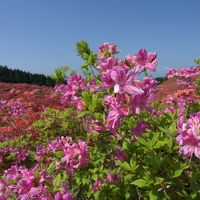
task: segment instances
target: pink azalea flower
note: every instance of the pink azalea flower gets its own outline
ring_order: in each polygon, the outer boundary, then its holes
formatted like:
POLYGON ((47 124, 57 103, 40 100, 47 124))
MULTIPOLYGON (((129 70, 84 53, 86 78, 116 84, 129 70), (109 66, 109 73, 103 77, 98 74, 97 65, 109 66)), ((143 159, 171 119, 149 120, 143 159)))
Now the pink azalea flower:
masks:
POLYGON ((135 68, 137 64, 136 61, 136 57, 135 56, 127 55, 124 61, 124 64, 129 67, 131 68, 135 68))
POLYGON ((98 58, 97 69, 100 70, 101 74, 103 74, 107 72, 109 70, 110 70, 119 65, 119 59, 111 57, 108 57, 102 56, 98 58))
POLYGON ((56 192, 54 196, 54 200, 72 200, 73 199, 71 193, 69 192, 64 193, 60 192, 56 192))
POLYGON ((74 96, 73 95, 71 104, 76 107, 78 111, 82 111, 85 107, 85 106, 80 97, 74 96))
POLYGON ((73 75, 68 78, 67 84, 71 86, 72 86, 73 90, 77 91, 77 90, 81 89, 82 91, 84 88, 84 80, 80 75, 76 74, 73 75))
POLYGON ((119 183, 120 179, 120 174, 117 173, 113 174, 110 173, 110 171, 107 175, 107 179, 109 183, 114 183, 115 184, 119 183))
POLYGON ((124 93, 126 92, 131 95, 142 94, 143 92, 143 90, 133 85, 133 83, 136 78, 136 73, 132 70, 126 71, 128 70, 122 67, 115 67, 115 68, 109 71, 105 74, 102 77, 103 84, 102 84, 105 88, 109 88, 113 87, 114 91, 114 93, 124 93))
POLYGON ((101 121, 97 120, 88 120, 88 132, 92 133, 93 131, 97 131, 95 132, 101 133, 105 131, 105 127, 103 123, 101 121))
POLYGON ((139 71, 147 70, 150 71, 154 71, 156 70, 157 62, 157 54, 152 52, 148 52, 144 49, 142 49, 136 54, 135 59, 137 63, 137 67, 139 71))
POLYGON ((93 188, 94 192, 98 192, 100 190, 100 186, 101 186, 103 181, 100 179, 99 179, 95 181, 93 185, 93 188))
POLYGON ((6 179, 8 181, 13 180, 17 180, 20 175, 19 170, 18 172, 18 167, 16 166, 11 166, 11 168, 9 168, 9 169, 5 171, 6 179))
POLYGON ((132 133, 138 137, 140 137, 149 127, 149 126, 146 122, 142 121, 137 121, 136 126, 136 127, 131 129, 132 133))
POLYGON ((176 140, 180 147, 179 153, 184 156, 186 157, 190 157, 194 154, 199 160, 200 158, 200 116, 200 112, 193 115, 191 115, 189 119, 186 122, 186 123, 181 124, 180 122, 178 125, 179 134, 176 139, 176 140))
POLYGON ((118 147, 115 151, 115 154, 120 161, 124 161, 126 158, 125 152, 123 150, 119 148, 118 147))
POLYGON ((106 125, 109 130, 109 131, 113 132, 113 131, 115 132, 119 126, 120 124, 121 119, 120 115, 117 110, 113 110, 109 111, 109 113, 107 117, 107 121, 106 125))
POLYGON ((102 54, 106 53, 105 54, 107 53, 112 54, 116 54, 120 52, 121 51, 117 50, 117 45, 111 44, 107 42, 105 43, 99 47, 99 52, 97 53, 102 54))

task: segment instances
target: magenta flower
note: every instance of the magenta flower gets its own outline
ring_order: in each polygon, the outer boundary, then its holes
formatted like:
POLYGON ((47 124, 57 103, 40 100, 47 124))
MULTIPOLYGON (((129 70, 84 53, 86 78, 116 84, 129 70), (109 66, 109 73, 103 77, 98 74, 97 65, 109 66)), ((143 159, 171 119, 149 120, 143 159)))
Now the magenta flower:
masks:
POLYGON ((18 167, 16 166, 11 166, 11 168, 9 168, 9 169, 5 171, 6 179, 8 181, 13 180, 17 180, 20 175, 19 170, 18 172, 18 167))
POLYGON ((78 90, 83 90, 84 88, 84 80, 79 74, 75 74, 71 76, 68 78, 67 84, 71 86, 72 86, 73 90, 77 91, 78 90))
POLYGON ((29 192, 28 195, 29 193, 29 197, 35 199, 40 197, 38 196, 40 196, 42 192, 45 192, 41 190, 44 188, 38 187, 32 187, 29 192))
POLYGON ((69 192, 64 192, 66 193, 60 192, 56 192, 54 196, 54 200, 72 200, 73 199, 71 193, 69 192))
POLYGON ((121 161, 124 161, 126 158, 125 152, 120 148, 118 148, 115 150, 115 154, 117 158, 121 161))
POLYGON ((47 155, 47 149, 43 146, 41 145, 36 148, 36 152, 35 155, 36 153, 36 158, 34 158, 38 161, 40 161, 43 157, 47 155))
POLYGON ((136 61, 136 57, 135 56, 127 55, 124 61, 124 64, 129 67, 131 68, 135 68, 137 64, 136 61))
POLYGON ((27 194, 30 190, 33 184, 34 180, 34 175, 33 171, 29 171, 25 169, 25 170, 22 171, 22 177, 24 177, 20 180, 19 181, 17 185, 18 191, 18 192, 20 195, 27 194))
MULTIPOLYGON (((179 134, 176 139, 176 140, 180 147, 179 153, 182 155, 186 157, 190 157, 194 154, 199 160, 200 158, 200 112, 199 112, 194 115, 191 115, 189 119, 186 122, 186 123, 181 124, 180 122, 178 125, 179 134)), ((182 122, 182 119, 181 120, 182 122)))
POLYGON ((195 76, 200 75, 200 68, 198 65, 197 67, 193 67, 180 69, 169 69, 167 73, 167 77, 170 78, 190 78, 195 76))
POLYGON ((97 67, 97 68, 101 73, 102 74, 106 73, 109 69, 110 70, 119 65, 119 59, 111 57, 106 57, 102 56, 98 58, 97 67))
POLYGON ((88 82, 87 83, 85 89, 86 90, 96 91, 98 88, 97 82, 95 78, 93 78, 88 82))
POLYGON ((131 95, 142 94, 143 92, 143 90, 133 85, 135 78, 136 80, 137 75, 134 70, 129 70, 129 71, 123 67, 115 67, 114 69, 110 70, 102 76, 102 78, 103 84, 102 82, 103 87, 108 88, 112 88, 113 86, 114 92, 115 93, 124 93, 126 92, 131 95))
POLYGON ((116 136, 116 137, 121 138, 119 134, 117 134, 117 130, 120 125, 121 122, 124 116, 127 116, 130 112, 130 108, 127 103, 128 98, 127 96, 129 95, 121 94, 117 94, 116 96, 107 95, 104 99, 104 103, 108 105, 109 106, 109 110, 107 118, 106 127, 110 132, 116 136))
POLYGON ((110 55, 115 54, 116 54, 120 52, 117 48, 117 45, 111 44, 107 42, 105 43, 99 47, 99 52, 97 53, 102 54, 106 54, 104 55, 108 54, 112 54, 110 55))
POLYGON ((142 121, 137 121, 136 126, 136 127, 131 129, 132 133, 138 137, 140 137, 149 127, 149 126, 146 122, 142 121))
POLYGON ((91 133, 94 131, 98 132, 99 133, 103 133, 105 131, 105 127, 103 123, 101 121, 97 120, 88 120, 88 132, 91 133))
POLYGON ((2 99, 0 99, 0 108, 7 103, 6 102, 6 101, 2 99))
POLYGON ((110 171, 107 175, 107 179, 109 183, 113 183, 116 184, 120 182, 120 174, 117 173, 113 174, 111 174, 110 171))
POLYGON ((71 100, 71 104, 76 107, 78 111, 82 111, 85 107, 84 103, 83 102, 80 97, 74 96, 73 96, 71 100))
POLYGON ((144 107, 145 109, 148 105, 153 99, 155 95, 157 83, 158 82, 153 79, 148 77, 143 77, 145 78, 141 81, 137 80, 136 83, 137 87, 141 88, 144 92, 145 93, 139 94, 134 96, 131 101, 132 107, 135 111, 136 114, 139 114, 144 107))
POLYGON ((100 179, 99 179, 95 181, 93 185, 93 188, 94 192, 98 192, 100 189, 101 184, 102 186, 103 181, 100 179))
POLYGON ((154 71, 156 70, 157 62, 157 54, 153 52, 148 52, 144 49, 142 49, 136 54, 135 59, 137 63, 137 65, 138 71, 142 71, 145 70, 150 71, 154 71))
POLYGON ((62 183, 61 185, 62 187, 62 191, 60 192, 56 192, 54 195, 54 200, 72 200, 73 198, 72 194, 71 193, 68 188, 67 184, 66 183, 62 183))
POLYGON ((26 111, 26 109, 22 106, 23 105, 17 102, 16 102, 14 103, 10 106, 10 113, 14 116, 18 116, 23 115, 26 111))
POLYGON ((121 117, 118 111, 116 110, 112 110, 110 111, 109 112, 109 113, 107 117, 107 121, 106 126, 107 127, 109 131, 114 132, 116 131, 119 126, 121 121, 121 117))

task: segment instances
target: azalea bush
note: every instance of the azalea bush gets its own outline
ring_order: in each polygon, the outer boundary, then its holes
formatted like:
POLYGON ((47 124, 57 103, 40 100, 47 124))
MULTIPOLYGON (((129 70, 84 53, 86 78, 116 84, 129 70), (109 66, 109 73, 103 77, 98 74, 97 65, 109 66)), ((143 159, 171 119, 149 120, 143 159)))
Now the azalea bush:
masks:
MULTIPOLYGON (((40 119, 33 123, 32 128, 16 138, 0 142, 1 161, 0 166, 0 199, 34 199, 49 200, 54 199, 58 200, 85 199, 149 199, 153 200, 160 199, 200 199, 200 160, 200 105, 198 99, 193 99, 184 92, 176 96, 170 95, 160 103, 153 102, 158 83, 152 77, 150 73, 156 70, 157 64, 157 54, 153 52, 148 52, 144 49, 139 50, 135 55, 129 55, 122 59, 116 58, 119 51, 116 45, 105 42, 96 53, 90 49, 86 41, 79 41, 77 45, 77 52, 84 62, 81 67, 84 75, 73 72, 69 75, 65 75, 65 68, 57 69, 54 79, 57 79, 57 84, 54 89, 54 93, 60 96, 60 101, 66 109, 47 108, 41 115, 40 119)), ((197 92, 196 78, 200 73, 200 67, 194 67, 189 69, 175 70, 169 70, 168 78, 175 78, 183 80, 197 92), (192 79, 188 80, 191 75, 192 79)), ((22 106, 16 104, 10 108, 11 114, 16 116, 24 115, 25 111, 22 106)), ((5 112, 5 102, 0 100, 0 109, 5 112)))

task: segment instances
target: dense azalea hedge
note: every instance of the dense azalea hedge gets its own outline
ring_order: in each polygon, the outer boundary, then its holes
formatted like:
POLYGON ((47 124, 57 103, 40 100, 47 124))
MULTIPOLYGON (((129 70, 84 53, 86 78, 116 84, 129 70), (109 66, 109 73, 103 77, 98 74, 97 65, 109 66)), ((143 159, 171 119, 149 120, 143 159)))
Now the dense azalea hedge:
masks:
MULTIPOLYGON (((115 56, 119 53, 116 45, 105 43, 100 47, 97 54, 91 51, 87 43, 82 41, 77 44, 77 52, 85 62, 82 66, 85 76, 73 73, 69 76, 64 84, 60 84, 55 87, 55 93, 59 93, 61 102, 66 108, 62 110, 48 107, 37 119, 30 128, 13 137, 6 137, 0 144, 0 200, 15 199, 59 200, 82 199, 172 199, 200 199, 200 191, 200 103, 185 92, 180 93, 174 96, 168 96, 159 104, 152 103, 156 91, 157 83, 148 73, 156 70, 157 62, 157 54, 142 49, 134 55, 129 55, 121 60, 115 56), (139 74, 145 74, 141 81, 137 78, 139 74)), ((198 77, 200 73, 200 67, 193 67, 188 69, 170 70, 167 78, 177 78, 177 84, 187 84, 190 88, 190 92, 198 94, 199 90, 199 84, 194 77, 198 77)), ((0 102, 1 116, 1 126, 7 125, 12 128, 12 121, 5 120, 5 116, 11 116, 19 119, 26 115, 27 110, 19 101, 8 104, 3 98, 0 102)), ((60 75, 59 81, 65 76, 60 75)))

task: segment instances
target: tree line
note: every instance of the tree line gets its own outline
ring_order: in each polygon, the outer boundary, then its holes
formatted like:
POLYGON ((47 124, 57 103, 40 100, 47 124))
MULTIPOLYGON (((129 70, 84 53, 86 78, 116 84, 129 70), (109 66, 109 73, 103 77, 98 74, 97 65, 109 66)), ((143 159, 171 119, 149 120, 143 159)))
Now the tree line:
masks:
POLYGON ((27 72, 17 69, 11 69, 6 66, 4 66, 0 65, 0 82, 15 83, 26 83, 31 84, 44 85, 52 87, 55 85, 55 79, 54 81, 51 77, 43 75, 44 74, 39 74, 27 72))
MULTIPOLYGON (((49 76, 46 76, 42 74, 39 74, 27 72, 17 69, 11 69, 6 66, 4 66, 0 65, 0 82, 15 83, 26 83, 31 84, 44 85, 52 87, 55 86, 56 81, 55 77, 54 79, 49 76)), ((167 77, 158 77, 154 79, 158 81, 158 84, 160 84, 167 80, 167 77)), ((64 74, 62 71, 58 71, 61 73, 64 74)), ((57 76, 57 73, 56 74, 57 76)))
POLYGON ((155 80, 158 81, 158 84, 161 84, 168 79, 167 78, 166 76, 162 77, 156 77, 155 80))

